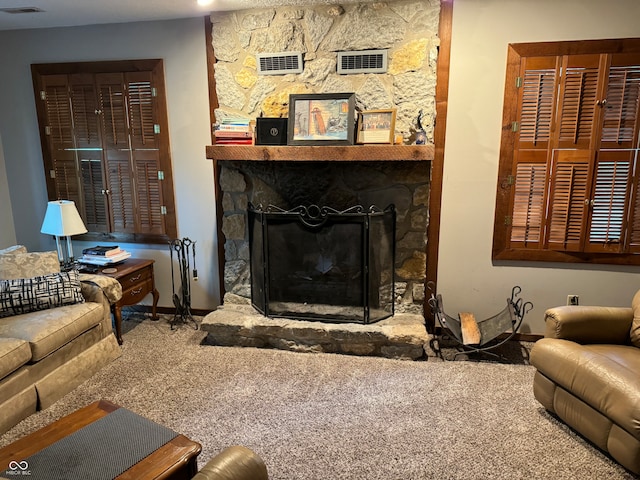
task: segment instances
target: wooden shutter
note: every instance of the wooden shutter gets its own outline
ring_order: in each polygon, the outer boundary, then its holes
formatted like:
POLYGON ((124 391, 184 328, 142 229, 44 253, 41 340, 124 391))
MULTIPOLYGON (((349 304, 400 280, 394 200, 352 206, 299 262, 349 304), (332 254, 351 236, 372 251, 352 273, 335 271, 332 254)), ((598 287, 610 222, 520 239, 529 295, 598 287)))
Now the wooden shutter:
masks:
POLYGON ((76 148, 92 148, 101 149, 100 124, 98 115, 99 111, 98 103, 95 88, 93 75, 87 74, 75 74, 69 76, 70 92, 73 111, 73 132, 76 140, 75 143, 76 148))
POLYGON ((559 61, 558 57, 527 57, 522 60, 519 81, 517 114, 518 122, 516 148, 514 153, 513 186, 513 199, 511 213, 511 224, 510 241, 513 248, 538 248, 543 240, 544 224, 544 216, 547 194, 546 190, 548 169, 547 162, 553 122, 553 114, 555 109, 559 61))
POLYGON ((159 234, 164 233, 164 219, 161 209, 163 205, 162 190, 158 174, 160 167, 160 157, 158 136, 159 130, 155 90, 152 84, 152 72, 132 72, 125 75, 128 94, 128 105, 133 168, 135 172, 135 182, 136 192, 135 201, 138 227, 143 231, 159 234))
POLYGON ((104 177, 103 155, 100 128, 100 113, 94 80, 94 76, 90 74, 71 74, 69 78, 73 118, 74 135, 82 189, 82 201, 78 206, 80 212, 89 231, 102 232, 110 231, 109 219, 107 207, 106 188, 104 177))
POLYGON ((630 190, 634 154, 630 151, 600 152, 596 165, 593 191, 590 202, 590 219, 588 241, 585 251, 604 251, 616 253, 621 251, 623 246, 630 190))
POLYGON ((126 61, 31 65, 36 91, 38 121, 40 128, 49 199, 61 198, 75 201, 93 240, 102 240, 101 233, 109 233, 113 239, 125 242, 143 241, 153 243, 177 237, 166 109, 164 97, 163 62, 157 59, 126 61))
POLYGON ((586 261, 640 264, 640 259, 628 254, 640 254, 640 38, 606 40, 510 44, 508 53, 498 185, 494 229, 493 258, 503 260, 586 261))
POLYGON ((136 167, 138 212, 140 225, 147 231, 155 233, 164 233, 164 219, 161 208, 163 204, 161 186, 158 177, 158 165, 155 159, 151 159, 147 161, 143 159, 137 159, 135 163, 136 167))
POLYGON ((104 178, 101 152, 96 152, 95 156, 87 152, 82 152, 80 162, 81 176, 83 188, 83 199, 84 201, 83 210, 85 222, 88 230, 94 232, 109 232, 110 230, 105 188, 103 188, 103 184, 104 178))
POLYGON ((52 162, 52 170, 50 174, 54 177, 55 194, 57 199, 73 200, 76 204, 81 204, 81 197, 79 181, 77 175, 77 167, 74 147, 73 124, 68 82, 66 75, 49 75, 44 77, 42 82, 46 121, 45 132, 52 162))
MULTIPOLYGON (((630 203, 631 205, 627 233, 628 243, 628 250, 632 253, 640 254, 640 178, 639 180, 640 173, 636 167, 634 179, 630 189, 632 192, 630 203)), ((637 155, 636 157, 636 164, 637 162, 637 155)))
POLYGON ((514 188, 514 204, 512 217, 511 238, 512 245, 519 243, 521 247, 528 248, 537 247, 543 239, 543 228, 544 210, 546 194, 547 170, 546 162, 538 163, 527 163, 523 162, 517 164, 514 188))
POLYGON ((612 54, 606 73, 607 82, 606 94, 600 106, 602 113, 600 140, 592 198, 591 213, 587 251, 622 253, 626 251, 634 251, 638 227, 636 218, 638 214, 635 204, 637 196, 633 191, 634 182, 634 171, 637 178, 638 129, 640 112, 640 54, 612 54))
POLYGON ((130 147, 127 117, 127 107, 125 87, 122 74, 116 73, 110 74, 96 74, 96 80, 99 96, 99 107, 101 111, 104 154, 104 160, 106 164, 106 181, 111 217, 110 221, 113 232, 134 233, 136 229, 134 209, 134 198, 133 173, 130 162, 130 147))
POLYGON ((586 230, 590 213, 589 206, 597 140, 596 135, 600 114, 598 103, 604 96, 604 73, 606 65, 606 55, 568 55, 563 57, 562 66, 562 77, 560 82, 557 119, 556 136, 552 143, 550 197, 547 247, 552 250, 575 251, 582 251, 587 240, 586 230))
POLYGON ((558 120, 556 148, 572 148, 587 149, 593 146, 592 141, 596 126, 597 101, 604 97, 600 74, 603 60, 600 55, 575 55, 573 56, 565 56, 563 60, 563 73, 560 85, 560 94, 558 112, 558 120))
POLYGON ((551 131, 556 99, 558 57, 528 57, 523 59, 521 68, 523 72, 521 78, 522 85, 519 91, 518 114, 519 123, 518 134, 519 149, 546 149, 551 138, 551 131))
POLYGON ((606 103, 603 107, 603 122, 600 149, 630 149, 638 147, 638 135, 640 91, 640 55, 634 54, 619 54, 613 55, 608 74, 608 81, 606 95, 606 103))
POLYGON ((156 133, 156 114, 154 90, 151 79, 151 72, 134 72, 125 74, 128 93, 129 119, 132 149, 157 149, 158 145, 156 133))
POLYGON ((548 223, 548 249, 574 251, 580 251, 584 243, 584 234, 588 211, 587 206, 590 177, 590 156, 580 151, 563 150, 554 152, 554 158, 552 163, 550 199, 550 217, 548 223))

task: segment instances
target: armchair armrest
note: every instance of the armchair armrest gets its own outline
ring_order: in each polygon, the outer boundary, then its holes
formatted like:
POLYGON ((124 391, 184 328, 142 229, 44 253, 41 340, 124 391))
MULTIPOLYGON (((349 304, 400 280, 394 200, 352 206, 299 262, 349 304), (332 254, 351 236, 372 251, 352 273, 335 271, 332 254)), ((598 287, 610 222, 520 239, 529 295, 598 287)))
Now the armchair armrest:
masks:
POLYGON ((619 307, 591 306, 561 306, 548 309, 545 313, 545 320, 546 326, 545 337, 570 340, 583 344, 597 343, 604 344, 630 344, 630 330, 633 319, 633 312, 631 308, 619 307))
POLYGON ((82 288, 82 293, 86 300, 89 301, 101 302, 100 295, 104 295, 109 304, 115 304, 122 296, 122 285, 116 280, 106 275, 82 274, 79 275, 82 288))
POLYGON ((261 457, 250 449, 242 446, 232 446, 227 448, 210 460, 206 464, 193 478, 193 480, 268 480, 268 475, 266 467, 261 457))

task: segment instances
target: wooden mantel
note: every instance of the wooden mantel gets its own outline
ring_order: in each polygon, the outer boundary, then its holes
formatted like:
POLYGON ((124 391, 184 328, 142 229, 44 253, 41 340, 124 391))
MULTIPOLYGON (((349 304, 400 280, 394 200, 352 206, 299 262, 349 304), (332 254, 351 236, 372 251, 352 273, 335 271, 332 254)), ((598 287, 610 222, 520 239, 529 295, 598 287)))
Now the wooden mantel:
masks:
POLYGON ((426 145, 368 145, 346 146, 275 146, 211 145, 206 147, 206 157, 215 161, 348 161, 429 161, 434 159, 434 147, 431 143, 426 145))

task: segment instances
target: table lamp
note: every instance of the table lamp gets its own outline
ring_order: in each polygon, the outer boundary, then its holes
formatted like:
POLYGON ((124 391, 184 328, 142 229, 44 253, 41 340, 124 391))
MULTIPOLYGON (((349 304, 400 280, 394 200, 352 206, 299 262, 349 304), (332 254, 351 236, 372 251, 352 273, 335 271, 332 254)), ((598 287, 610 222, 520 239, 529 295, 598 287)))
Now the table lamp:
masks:
POLYGON ((70 268, 74 260, 71 239, 72 235, 82 234, 88 231, 83 222, 76 207, 74 202, 69 200, 57 200, 55 201, 49 201, 41 229, 41 233, 47 234, 55 236, 56 240, 58 255, 61 267, 70 268), (67 251, 64 253, 61 243, 61 237, 66 237, 67 251))

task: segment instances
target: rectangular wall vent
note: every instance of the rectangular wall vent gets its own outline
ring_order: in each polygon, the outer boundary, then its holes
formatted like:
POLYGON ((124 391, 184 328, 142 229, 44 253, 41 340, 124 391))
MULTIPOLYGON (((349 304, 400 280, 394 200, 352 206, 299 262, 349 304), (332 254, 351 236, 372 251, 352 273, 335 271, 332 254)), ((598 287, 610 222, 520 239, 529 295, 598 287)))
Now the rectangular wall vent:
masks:
POLYGON ((303 69, 302 53, 283 52, 281 53, 260 53, 256 55, 257 65, 257 73, 263 75, 279 75, 293 73, 302 73, 303 69))
POLYGON ((342 74, 369 73, 384 73, 387 71, 388 57, 388 50, 368 50, 363 51, 338 52, 337 73, 342 74))
POLYGON ((8 8, 0 8, 0 12, 2 12, 12 14, 36 13, 44 12, 45 11, 37 7, 10 7, 8 8))

